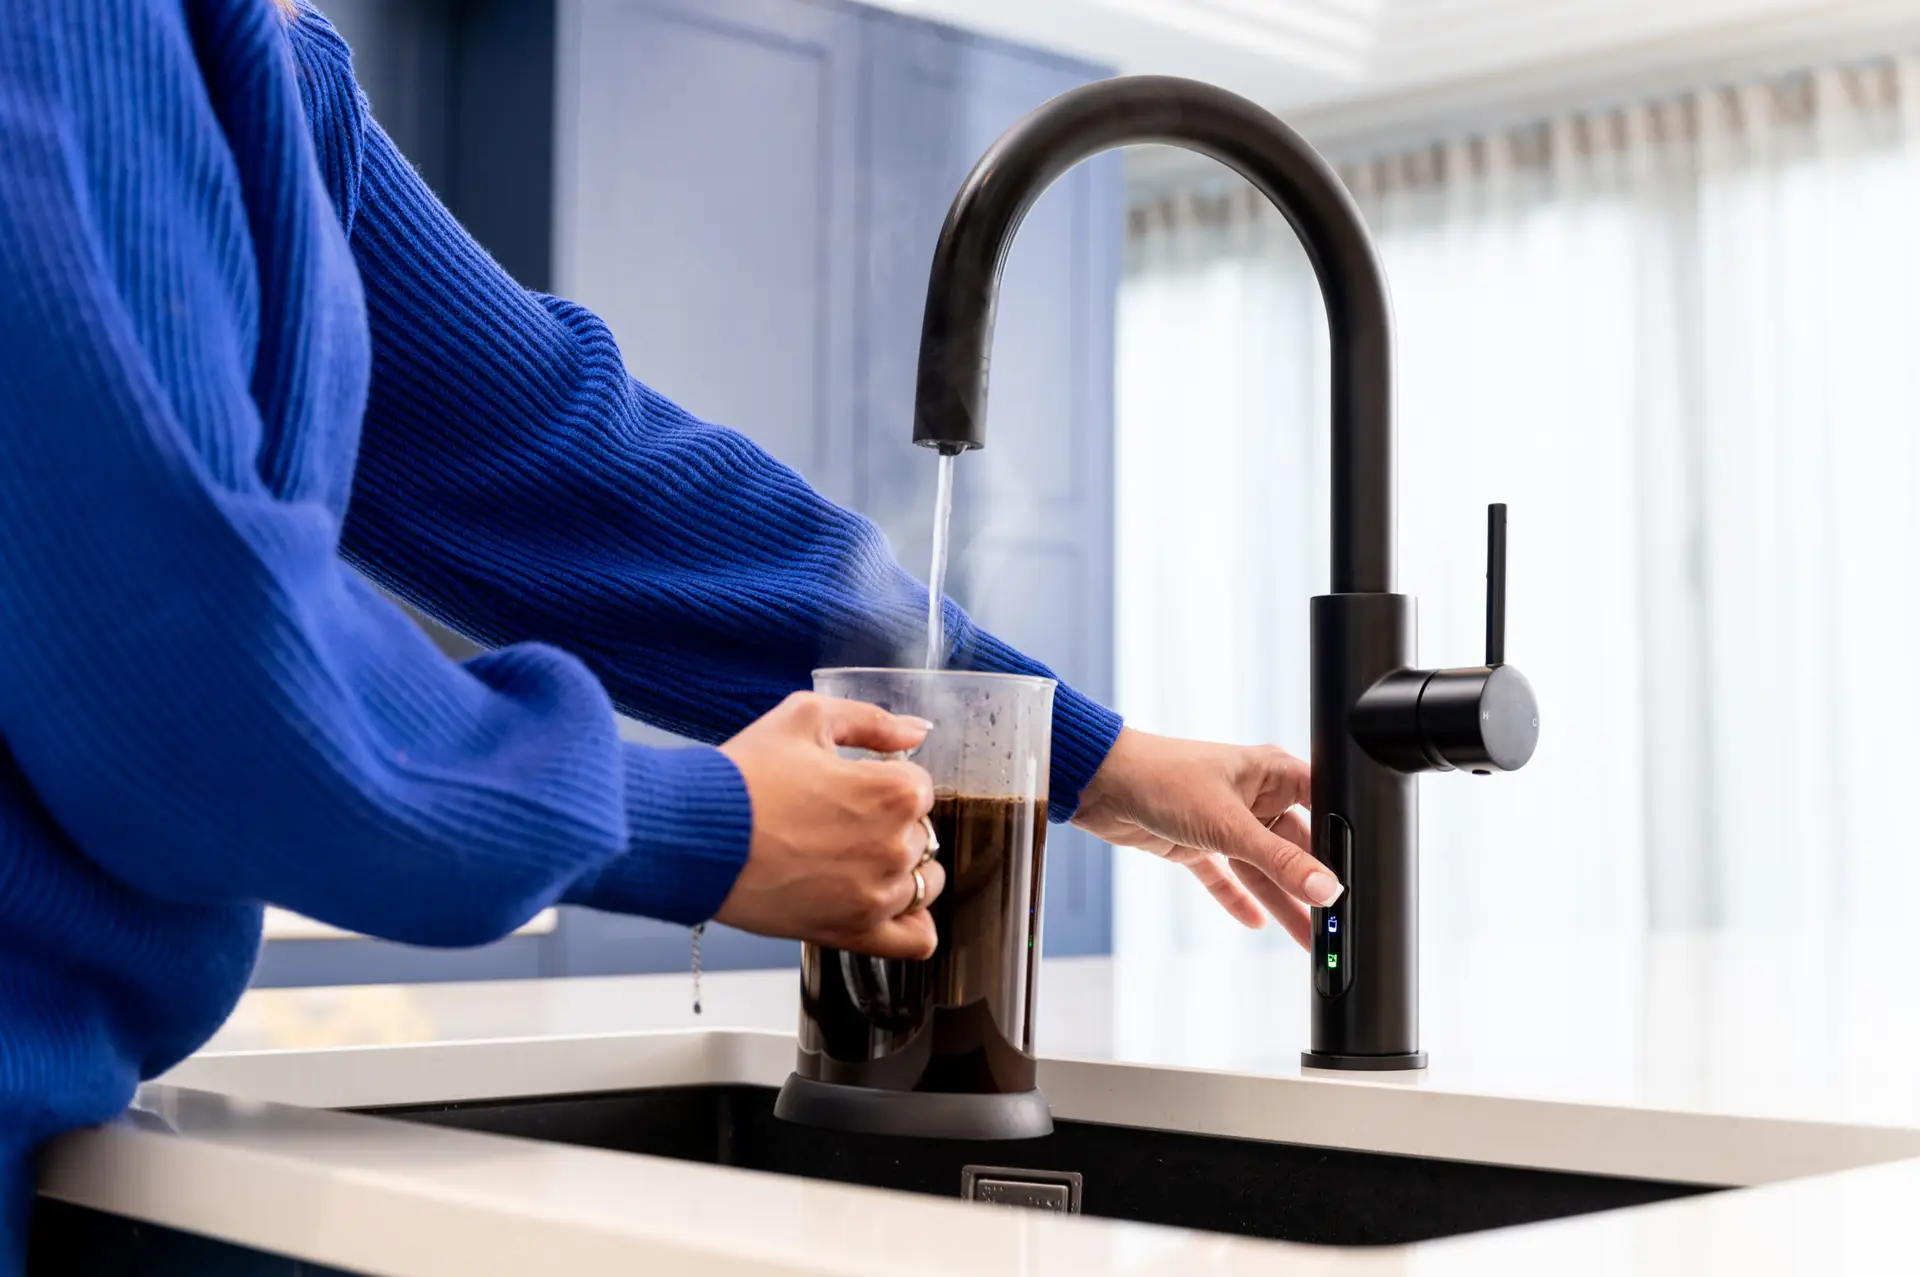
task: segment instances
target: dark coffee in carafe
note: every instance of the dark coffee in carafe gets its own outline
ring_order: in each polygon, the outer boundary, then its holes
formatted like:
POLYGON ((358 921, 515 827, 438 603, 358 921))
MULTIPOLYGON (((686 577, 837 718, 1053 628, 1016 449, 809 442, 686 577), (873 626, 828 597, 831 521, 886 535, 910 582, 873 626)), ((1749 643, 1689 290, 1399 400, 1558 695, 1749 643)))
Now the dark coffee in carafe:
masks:
POLYGON ((930 816, 947 885, 930 906, 940 942, 933 958, 923 961, 878 960, 815 945, 803 946, 799 1073, 815 1080, 907 1091, 989 1094, 1029 1091, 1035 1086, 1034 1037, 1047 799, 939 793, 930 816))

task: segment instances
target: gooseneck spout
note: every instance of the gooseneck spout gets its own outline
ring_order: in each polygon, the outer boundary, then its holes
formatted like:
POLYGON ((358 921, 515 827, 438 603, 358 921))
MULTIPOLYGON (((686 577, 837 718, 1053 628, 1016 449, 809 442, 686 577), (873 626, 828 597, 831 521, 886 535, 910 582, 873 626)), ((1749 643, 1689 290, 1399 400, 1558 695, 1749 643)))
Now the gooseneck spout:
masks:
POLYGON ((1313 851, 1347 886, 1333 906, 1312 911, 1310 1068, 1382 1070, 1424 1067, 1418 1021, 1418 851, 1416 774, 1425 771, 1507 772, 1525 764, 1538 741, 1538 711, 1525 677, 1504 662, 1506 507, 1489 509, 1487 658, 1483 666, 1439 670, 1414 668, 1415 601, 1394 591, 1395 534, 1393 357, 1390 306, 1382 268, 1358 210, 1332 168, 1290 128, 1248 101, 1212 86, 1173 78, 1133 76, 1094 83, 1052 99, 1012 127, 978 162, 953 204, 935 249, 922 334, 914 426, 915 442, 952 454, 984 446, 988 369, 1000 275, 1023 216, 1043 191, 1067 170, 1096 153, 1134 143, 1172 143, 1212 157, 1241 174, 1270 200, 1294 228, 1316 272, 1327 316, 1332 364, 1330 592, 1311 601, 1313 851))
POLYGON ((1332 354, 1332 592, 1390 592, 1394 587, 1394 399, 1390 303, 1383 272, 1359 211, 1333 169, 1293 129, 1243 98, 1209 85, 1171 77, 1143 76, 1101 80, 1059 95, 1018 122, 989 149, 968 176, 949 213, 935 250, 922 333, 914 425, 916 443, 953 453, 984 445, 989 363, 999 279, 1013 238, 1030 206, 1059 176, 1094 154, 1137 143, 1171 143, 1210 156, 1241 174, 1277 207, 1299 236, 1323 290, 1332 354))

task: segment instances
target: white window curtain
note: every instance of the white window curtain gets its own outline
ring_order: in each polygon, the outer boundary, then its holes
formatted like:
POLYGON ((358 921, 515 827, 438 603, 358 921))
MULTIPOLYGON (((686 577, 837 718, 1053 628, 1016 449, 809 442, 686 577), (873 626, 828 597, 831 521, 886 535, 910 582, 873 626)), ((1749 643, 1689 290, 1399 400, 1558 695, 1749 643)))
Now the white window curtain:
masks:
MULTIPOLYGON (((1429 777, 1421 783, 1425 934, 1450 937, 1832 922, 1906 925, 1920 881, 1920 844, 1910 807, 1920 749, 1920 60, 1903 59, 1699 94, 1356 161, 1342 169, 1382 247, 1395 304, 1400 365, 1400 588, 1420 599, 1420 657, 1430 665, 1480 660, 1486 502, 1511 504, 1508 657, 1532 678, 1542 707, 1542 744, 1528 769, 1501 778, 1429 777)), ((1307 746, 1307 598, 1326 587, 1326 336, 1318 292, 1289 229, 1245 188, 1221 186, 1145 200, 1132 210, 1119 333, 1119 703, 1138 726, 1181 734, 1307 746)), ((1120 953, 1248 950, 1286 943, 1278 929, 1241 934, 1169 867, 1135 855, 1118 860, 1115 941, 1120 953)))

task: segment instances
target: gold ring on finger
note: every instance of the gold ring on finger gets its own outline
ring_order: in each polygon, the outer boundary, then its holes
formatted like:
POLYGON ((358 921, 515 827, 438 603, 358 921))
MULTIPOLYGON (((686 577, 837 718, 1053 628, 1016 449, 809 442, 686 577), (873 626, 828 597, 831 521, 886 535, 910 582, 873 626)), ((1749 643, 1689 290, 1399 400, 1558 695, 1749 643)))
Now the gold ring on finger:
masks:
POLYGON ((926 879, 921 869, 916 869, 911 872, 915 886, 914 894, 906 912, 910 913, 923 907, 926 902, 926 879))

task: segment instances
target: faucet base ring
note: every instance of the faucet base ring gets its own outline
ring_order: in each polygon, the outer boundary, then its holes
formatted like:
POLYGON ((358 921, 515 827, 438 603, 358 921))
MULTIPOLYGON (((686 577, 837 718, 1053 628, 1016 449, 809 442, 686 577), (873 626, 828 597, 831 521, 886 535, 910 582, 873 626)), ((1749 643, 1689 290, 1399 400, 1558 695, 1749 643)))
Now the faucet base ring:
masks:
POLYGON ((1428 1067, 1428 1057, 1424 1051, 1386 1055, 1352 1055, 1316 1052, 1309 1050, 1301 1053, 1302 1067, 1308 1069, 1339 1071, 1410 1071, 1423 1070, 1428 1067))

